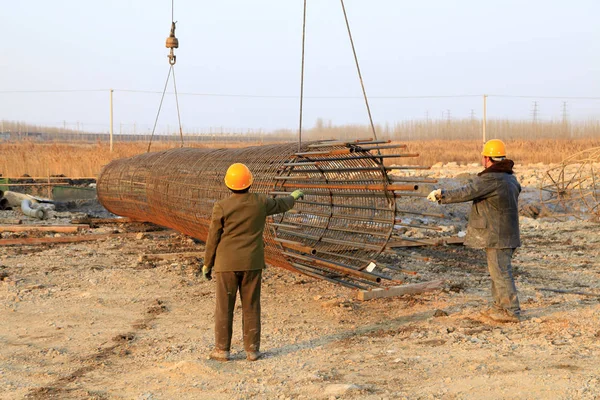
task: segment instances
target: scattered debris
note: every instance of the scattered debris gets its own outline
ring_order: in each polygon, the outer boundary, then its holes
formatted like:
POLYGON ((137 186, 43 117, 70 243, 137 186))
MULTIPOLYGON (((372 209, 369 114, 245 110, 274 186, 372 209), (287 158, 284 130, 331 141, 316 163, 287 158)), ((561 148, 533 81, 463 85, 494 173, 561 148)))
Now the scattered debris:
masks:
POLYGON ((600 297, 600 294, 571 290, 558 289, 546 288, 535 288, 537 289, 535 290, 552 292, 564 294, 571 294, 587 296, 596 297, 600 297))
POLYGON ((396 296, 401 296, 407 294, 417 294, 437 290, 442 288, 445 281, 443 279, 434 281, 412 284, 408 284, 399 286, 395 286, 387 288, 377 288, 370 290, 359 290, 357 293, 357 299, 363 301, 372 299, 396 296))

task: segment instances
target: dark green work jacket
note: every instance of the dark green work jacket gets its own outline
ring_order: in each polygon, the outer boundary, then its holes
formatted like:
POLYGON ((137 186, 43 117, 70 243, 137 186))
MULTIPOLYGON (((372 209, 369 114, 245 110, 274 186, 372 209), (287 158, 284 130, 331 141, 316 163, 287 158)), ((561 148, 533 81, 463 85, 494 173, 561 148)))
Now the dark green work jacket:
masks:
POLYGON ((214 265, 215 272, 260 270, 265 267, 263 233, 267 216, 284 212, 290 210, 294 204, 294 198, 290 196, 275 198, 268 197, 264 194, 250 193, 237 194, 233 193, 229 198, 216 202, 213 209, 206 245, 204 265, 212 269, 214 265))
POLYGON ((442 190, 441 204, 473 201, 468 223, 465 245, 476 248, 516 248, 521 245, 519 227, 518 204, 518 198, 521 191, 521 187, 512 171, 513 161, 505 160, 499 162, 483 171, 470 183, 460 188, 449 190, 442 190))

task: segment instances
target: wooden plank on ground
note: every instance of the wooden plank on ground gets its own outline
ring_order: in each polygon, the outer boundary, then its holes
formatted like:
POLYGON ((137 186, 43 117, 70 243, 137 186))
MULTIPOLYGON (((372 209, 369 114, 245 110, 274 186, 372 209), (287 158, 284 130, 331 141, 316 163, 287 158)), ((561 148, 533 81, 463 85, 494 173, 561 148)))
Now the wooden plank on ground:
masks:
POLYGON ((410 240, 395 240, 388 242, 387 248, 406 247, 429 246, 430 245, 436 246, 454 244, 463 244, 466 238, 456 237, 443 237, 441 238, 419 239, 414 241, 410 240))
POLYGON ((535 290, 552 292, 564 294, 570 294, 587 296, 596 297, 600 297, 600 294, 595 293, 587 292, 572 290, 559 289, 547 288, 535 288, 537 289, 535 290))
POLYGON ((45 232, 68 233, 74 233, 80 230, 89 228, 89 225, 81 224, 77 224, 75 225, 16 225, 0 226, 0 232, 19 232, 38 231, 45 232))
MULTIPOLYGON (((140 232, 129 232, 127 233, 101 234, 78 235, 74 236, 57 237, 35 238, 3 239, 0 239, 0 246, 5 245, 30 245, 43 244, 71 243, 100 240, 109 238, 126 237, 136 237, 140 232)), ((159 235, 164 233, 166 231, 160 231, 156 232, 144 232, 149 235, 155 234, 159 235)))
POLYGON ((77 224, 89 224, 94 225, 109 224, 126 223, 139 222, 143 221, 137 221, 127 217, 123 218, 98 218, 82 217, 77 218, 73 218, 70 223, 77 224))
POLYGON ((5 245, 29 245, 44 244, 67 243, 71 243, 100 240, 109 238, 124 237, 134 237, 139 233, 135 232, 133 233, 101 234, 80 235, 76 236, 58 237, 34 238, 4 239, 0 239, 0 246, 5 245))
POLYGON ((0 224, 17 225, 21 224, 22 222, 22 220, 21 219, 11 218, 0 218, 0 224))
POLYGON ((464 244, 465 240, 465 237, 450 237, 445 239, 445 243, 448 244, 464 244))
POLYGON ((380 288, 369 290, 359 290, 357 293, 357 299, 362 301, 374 299, 398 296, 409 294, 416 294, 441 289, 444 283, 444 280, 435 280, 437 281, 432 281, 415 284, 409 284, 396 286, 385 288, 380 288))
POLYGON ((166 260, 183 258, 190 257, 197 257, 204 258, 204 252, 185 252, 183 253, 169 253, 145 254, 140 256, 140 261, 159 260, 166 260))

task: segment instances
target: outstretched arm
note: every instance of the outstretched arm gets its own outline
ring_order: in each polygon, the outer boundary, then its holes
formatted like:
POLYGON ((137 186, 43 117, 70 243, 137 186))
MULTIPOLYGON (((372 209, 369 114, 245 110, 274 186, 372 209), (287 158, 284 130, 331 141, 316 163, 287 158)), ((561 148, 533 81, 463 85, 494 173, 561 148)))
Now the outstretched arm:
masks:
POLYGON ((295 198, 291 196, 282 197, 274 198, 267 197, 266 210, 266 215, 271 215, 281 213, 290 210, 294 206, 295 202, 295 198))
POLYGON ((442 189, 440 202, 443 204, 452 203, 466 202, 478 199, 483 199, 488 197, 496 190, 498 183, 492 179, 487 179, 484 177, 476 177, 472 182, 458 188, 449 190, 442 189))

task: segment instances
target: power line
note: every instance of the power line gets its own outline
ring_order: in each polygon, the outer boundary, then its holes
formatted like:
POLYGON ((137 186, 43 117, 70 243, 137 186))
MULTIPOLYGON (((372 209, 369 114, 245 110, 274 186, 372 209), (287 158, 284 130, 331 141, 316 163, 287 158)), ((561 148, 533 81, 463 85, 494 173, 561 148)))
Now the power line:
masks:
MULTIPOLYGON (((260 98, 287 99, 299 99, 298 95, 264 95, 242 94, 182 92, 178 92, 178 95, 214 97, 260 98)), ((369 98, 376 99, 425 99, 448 98, 460 98, 481 97, 481 94, 452 94, 450 95, 425 95, 403 96, 390 95, 374 96, 369 96, 369 98)), ((505 98, 553 99, 572 100, 600 100, 600 97, 572 96, 546 96, 524 95, 487 95, 488 97, 505 98)), ((39 93, 62 93, 95 92, 106 92, 111 89, 68 89, 64 90, 0 90, 0 94, 39 93)), ((363 96, 304 96, 304 98, 317 99, 363 99, 363 96)), ((162 94, 162 91, 143 90, 131 89, 114 89, 115 92, 131 93, 162 94)), ((176 94, 173 92, 166 92, 166 94, 176 94)))
MULTIPOLYGON (((251 98, 263 98, 286 99, 298 99, 300 96, 292 95, 259 95, 237 94, 204 93, 179 92, 179 95, 201 96, 210 97, 228 97, 251 98)), ((413 96, 369 96, 369 98, 382 99, 415 99, 420 98, 424 99, 437 98, 455 98, 480 97, 480 95, 465 94, 463 95, 435 95, 413 96)), ((302 98, 319 99, 364 99, 364 96, 305 96, 302 98)), ((163 93, 158 91, 136 90, 122 90, 116 89, 114 90, 120 92, 136 93, 159 94, 163 93)), ((167 94, 173 94, 173 92, 167 92, 167 94)))
MULTIPOLYGON (((263 98, 286 99, 299 99, 298 95, 260 95, 238 94, 210 93, 178 92, 179 95, 215 97, 227 97, 250 98, 263 98)), ((480 97, 480 95, 465 94, 461 95, 435 95, 413 96, 369 96, 369 98, 384 99, 412 99, 421 98, 425 99, 432 98, 450 98, 473 97, 480 97)), ((84 89, 82 90, 16 90, 0 91, 0 93, 50 93, 73 92, 105 92, 111 89, 84 89)), ((304 98, 319 99, 363 99, 363 96, 304 96, 304 98)), ((112 89, 116 92, 132 93, 155 94, 162 94, 162 91, 141 90, 131 89, 112 89)), ((174 94, 176 93, 167 91, 166 94, 174 94)))
POLYGON ((12 94, 17 93, 61 93, 84 92, 105 92, 111 89, 68 89, 66 90, 4 90, 0 91, 0 93, 12 94))
POLYGON ((509 98, 519 98, 542 99, 559 99, 580 100, 600 100, 600 97, 572 96, 544 96, 522 95, 495 95, 487 95, 488 97, 509 98))

